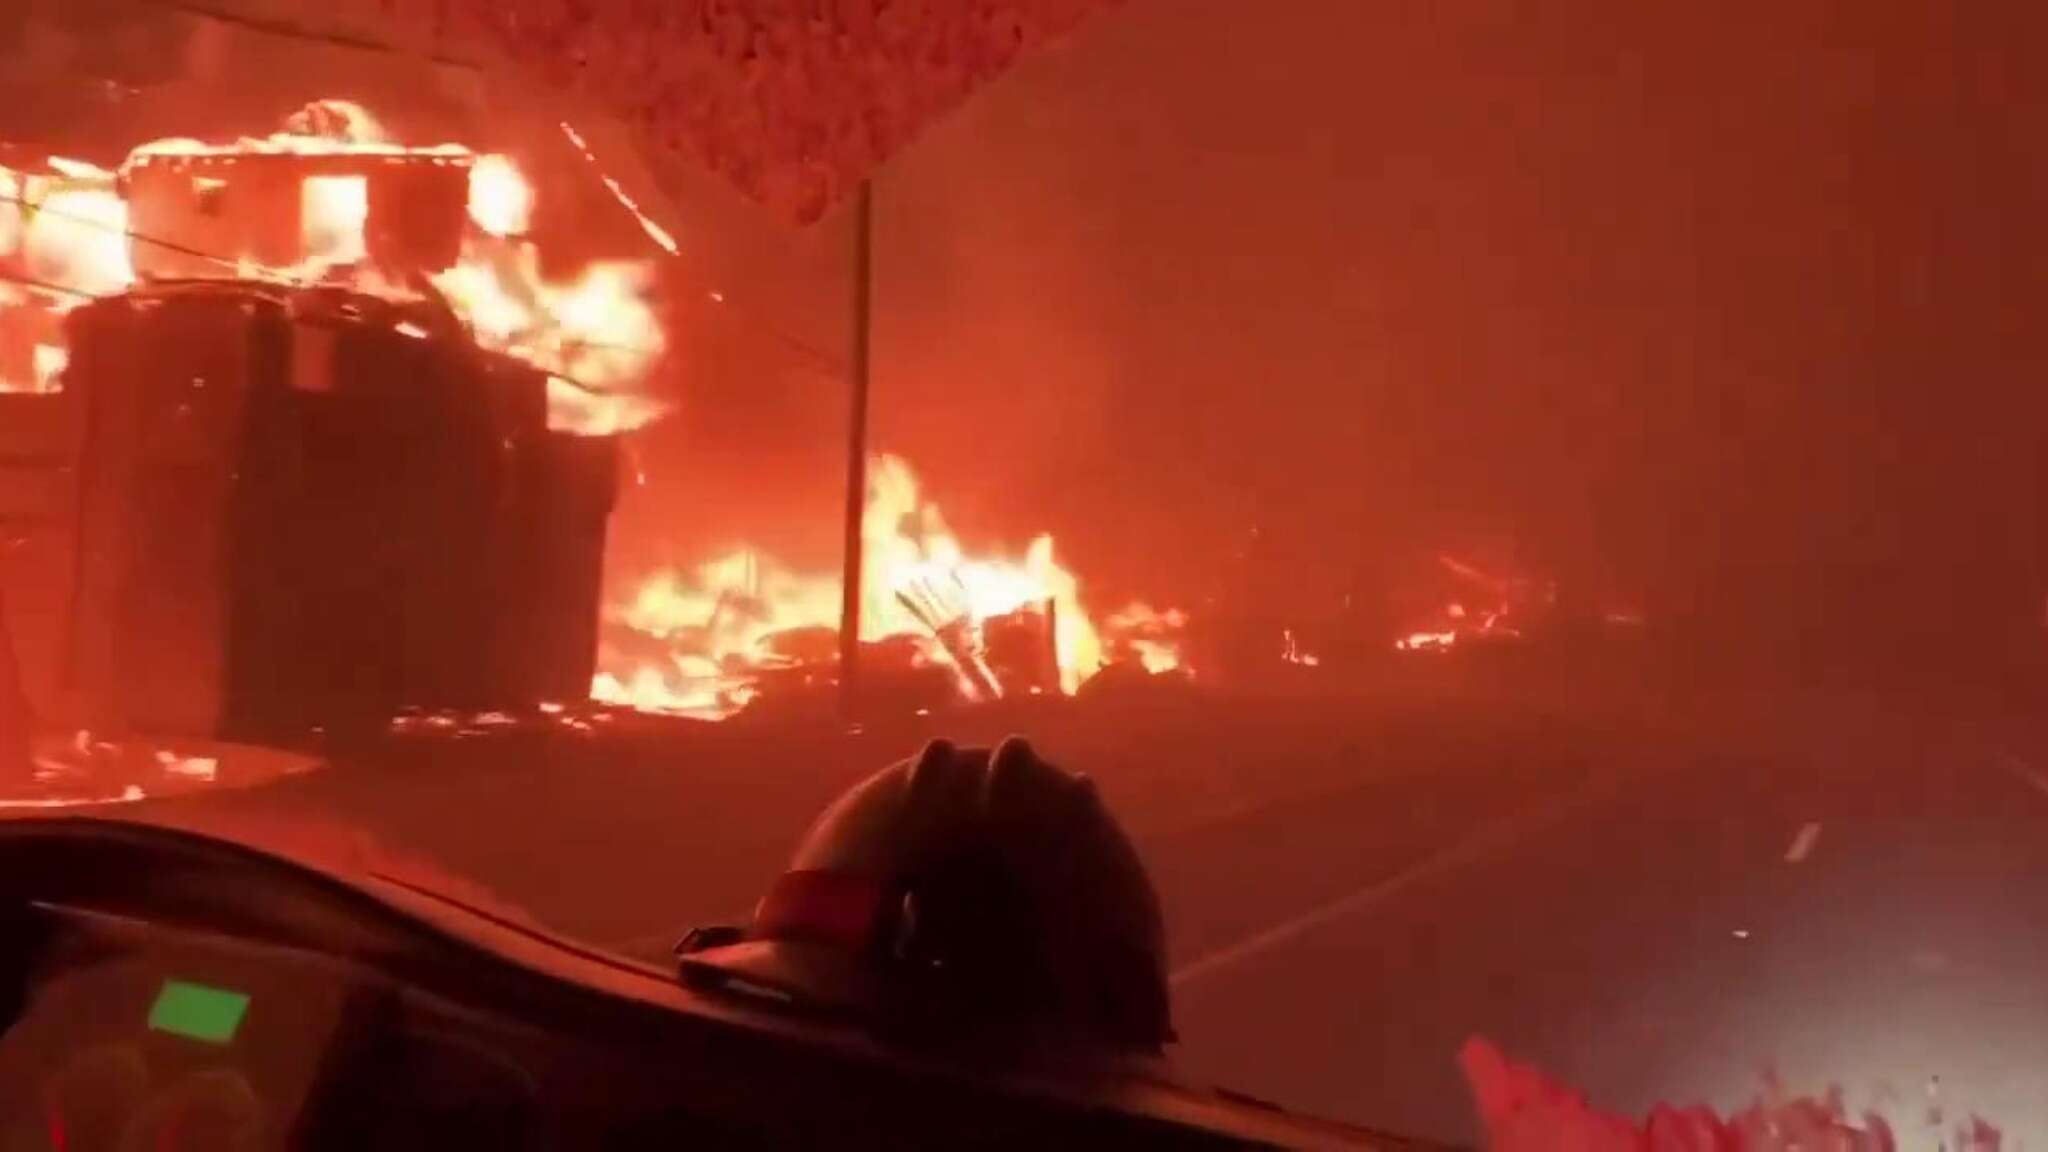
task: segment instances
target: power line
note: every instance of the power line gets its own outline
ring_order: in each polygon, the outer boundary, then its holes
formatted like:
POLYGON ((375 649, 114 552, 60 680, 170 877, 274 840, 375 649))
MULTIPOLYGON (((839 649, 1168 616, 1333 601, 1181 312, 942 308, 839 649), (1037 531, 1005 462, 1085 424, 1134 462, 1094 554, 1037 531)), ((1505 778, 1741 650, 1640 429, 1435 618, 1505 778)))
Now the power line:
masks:
POLYGON ((186 0, 144 0, 153 6, 263 34, 361 51, 418 56, 433 63, 480 72, 484 70, 476 62, 458 59, 431 52, 412 52, 378 40, 332 32, 315 32, 289 22, 220 11, 207 5, 186 0))
MULTIPOLYGON (((472 344, 479 349, 516 360, 547 376, 558 380, 590 396, 603 398, 644 399, 659 401, 658 397, 620 391, 588 383, 564 372, 511 354, 488 349, 472 340, 472 344)), ((31 289, 81 300, 105 300, 119 294, 100 294, 51 282, 0 268, 0 282, 14 283, 31 289)))
POLYGON ((100 299, 99 294, 46 281, 0 268, 0 280, 51 293, 83 299, 100 299))
POLYGON ((0 195, 0 203, 10 203, 27 209, 39 215, 47 215, 111 233, 117 233, 131 239, 204 260, 229 268, 240 268, 240 262, 167 240, 137 232, 125 226, 66 211, 15 195, 0 195))
MULTIPOLYGON (((240 263, 101 221, 45 208, 37 208, 43 212, 147 243, 152 243, 214 262, 226 267, 239 268, 240 263)), ((638 395, 588 383, 563 370, 500 350, 488 348, 476 341, 472 330, 469 341, 479 349, 507 356, 592 396, 632 398, 638 395)), ((101 294, 59 284, 0 268, 0 280, 51 293, 86 300, 106 299, 115 294, 101 294)), ((655 349, 583 340, 564 341, 576 347, 619 351, 651 356, 657 354, 655 349)), ((280 276, 278 280, 301 291, 322 287, 321 282, 280 276)), ((17 197, 0 196, 0 201, 38 207, 17 197)))

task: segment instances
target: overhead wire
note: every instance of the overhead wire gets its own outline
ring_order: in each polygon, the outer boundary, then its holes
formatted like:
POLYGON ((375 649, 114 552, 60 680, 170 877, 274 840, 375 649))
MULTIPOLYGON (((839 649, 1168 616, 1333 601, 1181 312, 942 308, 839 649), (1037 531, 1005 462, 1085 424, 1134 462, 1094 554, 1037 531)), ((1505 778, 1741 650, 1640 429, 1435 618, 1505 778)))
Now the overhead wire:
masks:
MULTIPOLYGON (((0 203, 8 203, 84 226, 122 235, 132 240, 161 247, 236 270, 243 268, 242 262, 90 217, 68 212, 14 195, 0 194, 0 203)), ((60 284, 0 268, 0 279, 33 289, 85 300, 106 299, 105 295, 60 284)), ((590 383, 562 370, 514 356, 533 367, 589 395, 600 397, 628 396, 632 394, 590 383)), ((655 350, 642 347, 594 341, 575 341, 578 347, 653 355, 655 350)), ((322 287, 320 281, 304 277, 294 277, 272 269, 264 268, 277 281, 301 290, 322 287)))
POLYGON ((29 210, 38 215, 46 215, 104 231, 118 233, 131 239, 204 260, 229 268, 239 268, 242 263, 175 242, 141 233, 127 227, 49 206, 45 202, 32 200, 14 194, 0 194, 0 203, 9 203, 29 210))
MULTIPOLYGON (((210 5, 189 0, 143 0, 146 5, 242 28, 254 32, 362 51, 414 55, 390 44, 366 37, 358 37, 336 32, 316 32, 289 22, 221 10, 210 5)), ((478 63, 430 52, 416 53, 431 63, 481 72, 483 68, 478 63)))
POLYGON ((0 268, 0 280, 48 293, 73 297, 81 299, 101 299, 99 295, 88 291, 59 284, 0 268))

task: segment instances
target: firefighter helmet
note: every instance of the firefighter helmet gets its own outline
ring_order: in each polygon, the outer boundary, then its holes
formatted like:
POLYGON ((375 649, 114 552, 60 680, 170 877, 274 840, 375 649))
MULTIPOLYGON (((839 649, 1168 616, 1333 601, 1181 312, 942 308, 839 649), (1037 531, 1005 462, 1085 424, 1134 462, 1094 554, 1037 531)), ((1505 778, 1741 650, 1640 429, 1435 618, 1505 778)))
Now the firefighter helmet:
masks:
POLYGON ((990 749, 961 749, 941 741, 853 786, 824 811, 745 929, 699 930, 677 945, 684 976, 695 984, 737 984, 774 993, 810 1007, 843 1010, 883 1028, 921 1023, 952 1032, 1045 1039, 1126 1051, 1156 1051, 1171 1038, 1162 915, 1153 886, 1127 836, 1101 802, 1091 781, 1042 761, 1025 741, 1013 737, 990 749))

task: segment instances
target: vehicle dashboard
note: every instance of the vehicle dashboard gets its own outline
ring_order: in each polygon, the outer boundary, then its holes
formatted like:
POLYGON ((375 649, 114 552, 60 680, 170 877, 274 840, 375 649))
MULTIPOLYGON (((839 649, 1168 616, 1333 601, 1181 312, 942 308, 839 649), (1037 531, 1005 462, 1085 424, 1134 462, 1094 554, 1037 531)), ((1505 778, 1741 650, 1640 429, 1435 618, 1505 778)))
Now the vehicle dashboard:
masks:
POLYGON ((0 820, 0 1148, 84 1152, 90 1149, 753 1147, 1045 1146, 1072 1141, 1120 1146, 1391 1146, 1351 1129, 1326 1126, 1140 1077, 1077 1086, 897 1057, 845 1027, 705 996, 652 969, 596 954, 395 885, 368 888, 225 841, 111 820, 0 820))

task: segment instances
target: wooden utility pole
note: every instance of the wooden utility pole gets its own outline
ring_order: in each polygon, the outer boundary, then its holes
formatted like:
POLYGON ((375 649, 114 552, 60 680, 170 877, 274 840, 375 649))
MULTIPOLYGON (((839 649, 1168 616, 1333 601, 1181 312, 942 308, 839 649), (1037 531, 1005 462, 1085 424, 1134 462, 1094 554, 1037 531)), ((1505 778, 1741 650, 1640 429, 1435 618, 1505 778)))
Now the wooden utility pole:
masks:
POLYGON ((864 519, 867 486, 868 430, 872 288, 872 182, 865 180, 859 186, 853 206, 852 301, 852 329, 847 471, 839 674, 842 703, 850 712, 855 698, 859 669, 863 577, 864 519))

